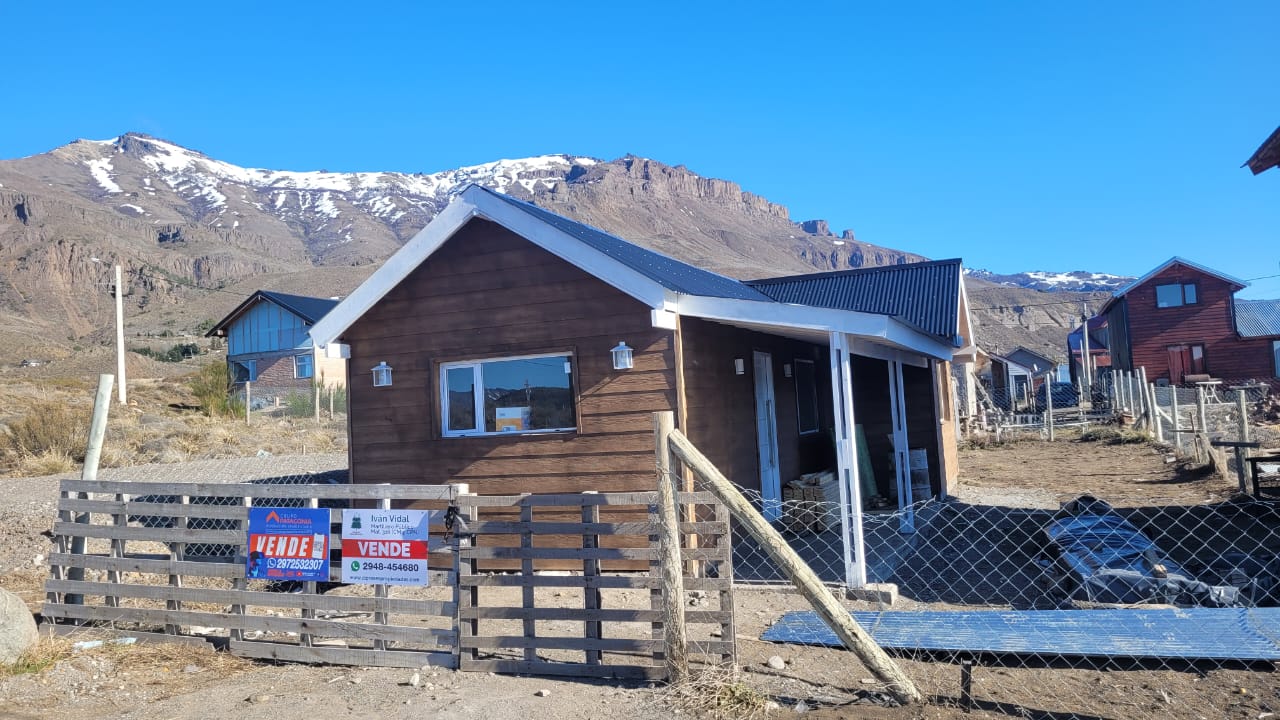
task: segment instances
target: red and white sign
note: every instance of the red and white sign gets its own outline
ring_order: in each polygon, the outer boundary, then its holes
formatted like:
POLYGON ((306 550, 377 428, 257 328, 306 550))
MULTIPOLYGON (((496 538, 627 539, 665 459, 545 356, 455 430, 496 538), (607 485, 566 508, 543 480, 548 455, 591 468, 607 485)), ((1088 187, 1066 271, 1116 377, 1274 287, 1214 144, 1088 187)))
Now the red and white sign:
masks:
POLYGON ((342 548, 342 583, 353 583, 424 586, 428 584, 428 536, 430 512, 416 510, 345 509, 343 513, 342 548))

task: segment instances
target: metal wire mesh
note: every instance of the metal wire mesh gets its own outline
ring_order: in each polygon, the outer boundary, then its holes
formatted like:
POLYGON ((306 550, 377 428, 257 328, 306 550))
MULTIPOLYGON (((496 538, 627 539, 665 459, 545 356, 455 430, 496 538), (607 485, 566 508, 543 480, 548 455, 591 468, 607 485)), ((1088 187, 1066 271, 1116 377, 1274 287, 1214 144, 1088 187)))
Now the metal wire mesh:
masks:
MULTIPOLYGON (((1280 504, 1240 495, 1191 503, 1170 501, 1156 485, 1146 499, 1130 497, 1115 505, 1087 496, 1030 502, 1025 495, 986 488, 966 494, 962 484, 959 498, 919 502, 906 509, 868 507, 862 517, 868 583, 893 583, 899 595, 891 606, 882 595, 861 593, 845 604, 936 705, 970 705, 1006 716, 1055 718, 1224 717, 1264 716, 1280 704, 1273 673, 1280 646, 1280 504)), ((772 522, 792 548, 834 589, 842 584, 848 570, 839 499, 803 495, 765 502, 757 490, 739 488, 772 522)), ((833 634, 813 612, 788 612, 762 637, 789 645, 841 647, 833 634)), ((740 583, 786 583, 785 577, 754 539, 735 531, 733 552, 735 580, 740 583)), ((1029 469, 1028 484, 1044 472, 1029 469)))

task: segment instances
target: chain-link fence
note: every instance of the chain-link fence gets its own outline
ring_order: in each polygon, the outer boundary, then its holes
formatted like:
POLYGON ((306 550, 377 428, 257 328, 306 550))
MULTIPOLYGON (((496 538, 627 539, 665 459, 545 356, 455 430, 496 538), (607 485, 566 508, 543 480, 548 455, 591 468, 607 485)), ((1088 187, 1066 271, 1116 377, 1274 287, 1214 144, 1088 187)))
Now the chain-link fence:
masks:
MULTIPOLYGON (((897 599, 891 605, 885 592, 851 592, 847 606, 935 705, 968 705, 1004 716, 1055 718, 1214 717, 1263 717, 1280 703, 1272 670, 1280 657, 1280 505, 1243 496, 1196 503, 1174 501, 1157 486, 1146 501, 1131 495, 1115 506, 1089 495, 1039 502, 1017 488, 982 488, 966 492, 962 485, 962 499, 918 501, 907 510, 867 508, 861 516, 867 582, 896 585, 897 599)), ((784 538, 826 584, 839 591, 857 554, 853 529, 848 544, 841 534, 841 500, 794 493, 765 509, 784 538)), ((762 638, 785 644, 841 647, 833 634, 813 612, 793 610, 764 632, 762 638)), ((733 540, 734 576, 737 583, 786 583, 785 575, 751 536, 736 531, 733 540)), ((765 506, 758 492, 739 488, 757 507, 765 506)))

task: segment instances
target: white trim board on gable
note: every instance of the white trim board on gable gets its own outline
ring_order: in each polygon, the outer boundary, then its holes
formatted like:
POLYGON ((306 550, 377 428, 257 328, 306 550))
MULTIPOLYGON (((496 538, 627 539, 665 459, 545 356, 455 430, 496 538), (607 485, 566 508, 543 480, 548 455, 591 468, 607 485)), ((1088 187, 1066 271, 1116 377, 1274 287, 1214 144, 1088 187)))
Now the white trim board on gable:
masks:
POLYGON ((656 311, 653 325, 665 328, 668 313, 718 320, 752 322, 764 325, 842 332, 941 359, 950 359, 954 348, 886 315, 794 305, 678 293, 611 256, 596 249, 551 224, 517 208, 480 187, 470 186, 351 294, 311 328, 312 343, 322 347, 337 340, 354 323, 472 219, 478 217, 492 221, 627 294, 656 311))

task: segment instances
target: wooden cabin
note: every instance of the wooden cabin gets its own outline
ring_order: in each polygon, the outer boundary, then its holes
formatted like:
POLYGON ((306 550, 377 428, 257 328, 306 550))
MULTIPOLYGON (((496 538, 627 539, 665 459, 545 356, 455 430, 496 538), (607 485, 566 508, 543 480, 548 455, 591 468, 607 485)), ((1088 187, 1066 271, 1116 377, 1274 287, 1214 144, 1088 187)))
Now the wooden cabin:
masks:
POLYGON ((958 260, 748 281, 717 275, 510 197, 472 185, 311 330, 316 346, 338 345, 347 354, 351 477, 357 483, 468 483, 479 494, 654 490, 653 412, 674 411, 678 426, 733 481, 758 498, 765 515, 776 518, 783 485, 809 471, 834 469, 858 501, 857 429, 860 425, 880 493, 909 504, 908 452, 920 448, 928 458, 931 495, 945 495, 956 477, 956 439, 949 362, 968 343, 969 321, 958 260))

